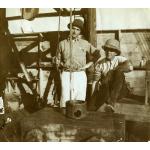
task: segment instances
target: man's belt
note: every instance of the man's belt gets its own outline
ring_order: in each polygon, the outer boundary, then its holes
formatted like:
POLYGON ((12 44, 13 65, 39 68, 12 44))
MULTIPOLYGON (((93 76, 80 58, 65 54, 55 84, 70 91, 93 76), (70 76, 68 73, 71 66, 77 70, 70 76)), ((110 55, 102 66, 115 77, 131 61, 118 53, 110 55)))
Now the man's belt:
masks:
POLYGON ((68 72, 78 72, 85 71, 85 69, 73 69, 67 68, 69 69, 63 69, 63 71, 68 72))
POLYGON ((63 71, 70 72, 77 72, 84 71, 92 65, 93 65, 93 62, 90 62, 86 64, 82 67, 77 69, 73 68, 69 68, 65 67, 64 66, 63 71))

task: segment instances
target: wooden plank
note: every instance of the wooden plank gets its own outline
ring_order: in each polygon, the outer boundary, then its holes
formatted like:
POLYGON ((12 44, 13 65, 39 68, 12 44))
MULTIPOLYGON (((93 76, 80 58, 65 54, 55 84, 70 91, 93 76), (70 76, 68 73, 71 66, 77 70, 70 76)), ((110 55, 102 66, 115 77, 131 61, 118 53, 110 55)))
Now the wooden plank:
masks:
MULTIPOLYGON (((59 16, 59 13, 57 12, 53 12, 51 13, 47 13, 39 14, 35 17, 37 18, 46 17, 55 17, 59 16)), ((22 16, 15 16, 11 17, 7 17, 6 19, 9 21, 14 20, 18 20, 23 19, 22 16)), ((70 12, 61 12, 61 16, 68 16, 69 17, 70 16, 70 12)), ((82 15, 82 12, 80 11, 73 11, 73 15, 82 15)))
POLYGON ((102 137, 107 141, 115 141, 119 140, 124 141, 125 139, 125 124, 124 115, 112 114, 108 114, 97 112, 88 112, 87 117, 84 118, 79 120, 71 119, 68 118, 63 115, 57 111, 51 108, 46 108, 42 110, 33 114, 29 117, 23 119, 21 123, 22 137, 33 129, 42 129, 42 131, 46 133, 58 135, 55 139, 51 139, 51 137, 50 136, 47 140, 56 140, 64 141, 64 140, 68 141, 72 140, 73 141, 84 141, 88 138, 92 136, 95 136, 102 137))
POLYGON ((27 37, 29 38, 26 37, 24 38, 14 38, 14 41, 39 41, 38 37, 27 37))
POLYGON ((20 50, 20 52, 23 56, 23 53, 25 53, 29 51, 38 45, 38 42, 34 42, 30 44, 20 50))
POLYGON ((115 106, 115 111, 116 113, 125 115, 125 119, 131 121, 147 122, 150 122, 150 106, 146 105, 130 104, 120 103, 116 103, 115 106))

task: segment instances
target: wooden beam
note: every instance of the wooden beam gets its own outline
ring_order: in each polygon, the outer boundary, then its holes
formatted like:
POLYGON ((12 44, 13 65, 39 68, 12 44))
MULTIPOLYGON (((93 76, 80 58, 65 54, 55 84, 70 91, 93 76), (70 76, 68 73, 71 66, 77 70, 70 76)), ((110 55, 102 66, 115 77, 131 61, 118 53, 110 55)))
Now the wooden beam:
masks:
POLYGON ((18 37, 14 38, 14 41, 38 41, 40 40, 36 37, 30 37, 26 38, 28 37, 21 38, 18 37))
POLYGON ((115 36, 115 40, 116 38, 119 42, 121 39, 121 30, 117 30, 119 31, 116 31, 115 36))
MULTIPOLYGON (((22 33, 10 34, 15 38, 20 37, 18 38, 24 37, 22 38, 27 37, 32 36, 30 37, 34 36, 38 36, 39 35, 39 31, 38 33, 34 32, 35 33, 22 33)), ((45 32, 48 33, 50 32, 45 32)))
POLYGON ((150 106, 144 105, 132 104, 120 103, 116 103, 115 106, 115 113, 121 114, 125 115, 125 119, 129 121, 147 122, 150 122, 150 106))
POLYGON ((38 45, 38 44, 37 40, 36 42, 34 42, 30 44, 24 48, 20 50, 20 52, 21 54, 26 53, 38 45))
MULTIPOLYGON (((84 19, 85 23, 84 21, 85 25, 85 31, 84 31, 85 33, 84 34, 86 38, 93 46, 97 47, 97 41, 96 26, 96 9, 94 8, 90 8, 92 9, 82 9, 84 19)), ((91 94, 92 96, 92 89, 91 84, 88 84, 87 87, 87 98, 90 104, 90 101, 92 101, 91 94)), ((94 66, 92 66, 93 69, 90 69, 92 68, 88 69, 87 79, 88 77, 90 80, 91 76, 93 76, 93 71, 90 71, 95 69, 94 68, 94 66)), ((87 56, 87 63, 89 60, 89 56, 87 56)), ((89 105, 88 106, 89 108, 89 105)))
POLYGON ((4 30, 8 28, 8 26, 6 18, 6 9, 4 8, 0 8, 0 30, 4 30))
POLYGON ((71 11, 65 8, 63 8, 64 13, 69 13, 71 11))
POLYGON ((58 8, 54 8, 54 11, 55 9, 57 13, 58 12, 62 9, 58 8))
MULTIPOLYGON (((46 17, 55 17, 59 16, 59 12, 54 12, 52 13, 47 13, 39 14, 35 17, 37 18, 46 17)), ((7 17, 8 22, 9 21, 14 20, 18 20, 23 19, 22 16, 15 16, 11 17, 7 17)), ((69 16, 68 17, 70 16, 70 12, 66 12, 62 11, 61 14, 61 16, 67 16, 65 17, 69 16)), ((78 11, 73 11, 73 13, 72 11, 73 15, 82 15, 82 12, 78 11)))
MULTIPOLYGON (((150 29, 121 29, 121 31, 120 29, 121 33, 129 33, 136 32, 134 33, 139 32, 150 32, 150 29)), ((119 30, 111 30, 105 29, 103 30, 97 30, 97 34, 108 33, 115 33, 119 30)))
POLYGON ((85 31, 85 35, 88 40, 92 45, 97 46, 97 42, 96 29, 96 9, 94 8, 89 8, 91 9, 86 9, 85 12, 87 14, 84 14, 85 22, 85 29, 86 27, 85 31))

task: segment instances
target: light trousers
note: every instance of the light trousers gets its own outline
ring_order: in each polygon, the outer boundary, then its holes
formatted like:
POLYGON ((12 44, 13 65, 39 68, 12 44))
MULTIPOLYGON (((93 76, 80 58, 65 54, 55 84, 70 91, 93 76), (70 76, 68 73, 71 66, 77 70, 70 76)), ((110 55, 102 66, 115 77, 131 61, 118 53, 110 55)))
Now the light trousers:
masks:
POLYGON ((87 77, 85 72, 84 71, 76 72, 70 72, 72 73, 64 71, 63 71, 61 75, 61 90, 62 88, 61 92, 60 107, 66 107, 66 101, 71 100, 81 100, 85 101, 86 97, 87 80, 87 77), (71 74, 71 78, 70 76, 71 74))

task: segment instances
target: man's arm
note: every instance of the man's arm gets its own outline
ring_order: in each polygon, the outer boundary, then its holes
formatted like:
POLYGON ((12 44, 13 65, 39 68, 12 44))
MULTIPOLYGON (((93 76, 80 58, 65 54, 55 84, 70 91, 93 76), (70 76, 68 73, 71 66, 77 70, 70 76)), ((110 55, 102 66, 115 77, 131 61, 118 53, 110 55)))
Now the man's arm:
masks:
POLYGON ((62 43, 60 42, 56 52, 56 56, 54 57, 53 58, 53 63, 57 65, 57 67, 60 67, 61 66, 62 58, 62 43))
POLYGON ((127 60, 119 64, 117 68, 115 69, 118 69, 124 72, 129 72, 133 70, 133 67, 131 63, 127 60))
POLYGON ((90 48, 89 53, 89 60, 95 63, 101 56, 100 53, 100 49, 97 48, 90 44, 89 46, 90 46, 89 50, 90 48))
POLYGON ((84 67, 80 68, 80 70, 84 70, 89 68, 90 67, 101 57, 100 52, 100 50, 96 48, 88 42, 87 43, 87 51, 88 55, 87 56, 87 63, 84 67))
POLYGON ((80 68, 80 70, 84 70, 90 67, 94 64, 94 63, 91 61, 87 63, 84 67, 80 68))

